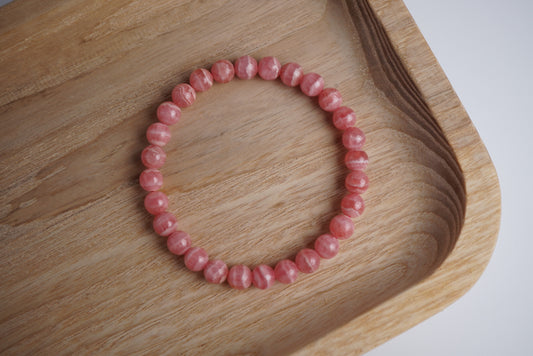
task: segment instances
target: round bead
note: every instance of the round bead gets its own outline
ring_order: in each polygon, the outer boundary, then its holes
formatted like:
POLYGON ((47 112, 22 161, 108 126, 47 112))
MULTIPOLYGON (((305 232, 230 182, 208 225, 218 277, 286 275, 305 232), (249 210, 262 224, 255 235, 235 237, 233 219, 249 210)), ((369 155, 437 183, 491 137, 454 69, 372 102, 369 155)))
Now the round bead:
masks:
POLYGON ((159 168, 163 166, 166 160, 166 155, 162 148, 154 145, 150 145, 145 148, 142 152, 141 157, 142 163, 148 168, 159 168))
POLYGON ((215 81, 221 83, 226 83, 230 81, 234 78, 234 74, 235 74, 233 65, 230 61, 226 60, 219 60, 212 65, 211 69, 211 73, 215 81))
POLYGON ((334 111, 333 116, 333 123, 336 128, 340 130, 345 130, 349 128, 354 126, 356 122, 356 116, 353 110, 349 108, 344 106, 339 108, 334 111))
POLYGON ((344 197, 341 202, 341 208, 343 214, 353 218, 362 215, 365 206, 364 201, 361 196, 355 193, 353 193, 344 197))
POLYGON ((319 269, 320 263, 320 256, 315 250, 306 248, 299 251, 295 258, 295 262, 299 270, 304 273, 312 273, 319 269))
POLYGON ((160 171, 156 169, 145 169, 141 174, 139 180, 141 186, 144 190, 149 191, 157 191, 162 187, 163 183, 163 177, 160 171))
POLYGON ((147 194, 144 200, 144 205, 146 209, 150 214, 155 215, 165 212, 168 207, 168 200, 167 196, 163 193, 159 191, 154 191, 147 194))
POLYGON ((180 108, 184 108, 188 107, 192 105, 196 99, 196 92, 192 86, 185 83, 183 83, 178 85, 173 89, 172 94, 172 101, 180 108))
POLYGON ((270 266, 262 264, 254 268, 252 274, 253 284, 256 288, 263 289, 268 289, 274 284, 275 280, 275 274, 273 269, 270 266))
POLYGON ((320 256, 325 259, 330 259, 337 255, 339 248, 339 243, 338 239, 333 236, 329 234, 323 234, 316 239, 314 246, 314 248, 320 256))
POLYGON ((257 73, 258 69, 258 65, 256 60, 252 57, 247 55, 248 56, 243 56, 239 58, 235 61, 234 68, 236 76, 241 79, 252 79, 257 73))
POLYGON ((197 247, 192 247, 185 253, 184 260, 185 266, 190 270, 196 272, 203 270, 209 260, 208 255, 204 249, 197 247))
POLYGON ((265 80, 275 80, 279 76, 280 68, 281 70, 281 65, 278 59, 274 57, 264 57, 259 61, 258 68, 258 73, 261 78, 265 80))
POLYGON ((345 181, 345 185, 347 190, 353 193, 362 194, 367 190, 369 184, 369 180, 367 176, 364 172, 360 171, 351 171, 347 176, 345 181))
POLYGON ((351 170, 365 170, 368 164, 368 157, 365 151, 348 151, 346 155, 345 156, 345 163, 347 167, 351 170))
POLYGON ((281 67, 280 72, 280 78, 283 83, 288 86, 293 87, 300 85, 301 81, 303 77, 303 69, 299 64, 295 63, 287 63, 281 67))
POLYGON ((302 92, 309 97, 313 97, 319 95, 323 89, 324 85, 324 81, 322 77, 316 73, 308 73, 303 76, 300 85, 302 92))
POLYGON ((148 127, 146 135, 148 142, 153 145, 160 146, 164 146, 170 141, 171 135, 169 127, 167 125, 160 123, 153 123, 148 127))
POLYGON ((353 235, 354 229, 354 224, 352 220, 348 216, 344 215, 337 215, 331 220, 330 225, 330 231, 332 235, 338 239, 347 239, 353 235))
POLYGON ((213 77, 211 73, 206 69, 202 68, 198 68, 192 72, 189 78, 190 85, 198 92, 204 92, 211 88, 213 84, 213 77))
POLYGON ((157 117, 160 122, 166 125, 171 125, 175 124, 180 120, 181 116, 181 108, 172 102, 167 101, 159 105, 157 111, 157 117))
POLYGON ((331 112, 339 108, 342 104, 342 97, 340 93, 337 89, 331 88, 324 88, 320 93, 318 98, 319 106, 325 111, 331 112))
POLYGON ((176 231, 177 225, 177 220, 175 216, 171 213, 167 212, 162 212, 164 213, 159 214, 154 217, 153 224, 154 229, 157 234, 164 237, 169 236, 172 232, 176 231))
POLYGON ((361 150, 366 140, 366 138, 362 130, 356 127, 350 127, 344 131, 342 137, 343 146, 349 150, 361 150))
POLYGON ((250 286, 252 282, 252 272, 247 266, 243 265, 234 265, 229 271, 227 278, 228 282, 232 288, 240 290, 244 290, 250 286))
POLYGON ((190 249, 191 245, 191 239, 188 233, 181 231, 174 231, 168 236, 167 241, 167 247, 169 251, 173 254, 178 255, 182 255, 186 253, 190 249))
POLYGON ((205 266, 203 270, 204 276, 207 282, 217 284, 223 283, 226 279, 228 272, 228 268, 226 264, 221 260, 210 260, 205 266))
POLYGON ((278 281, 285 284, 289 284, 294 282, 297 278, 298 274, 298 270, 297 266, 293 261, 285 259, 278 262, 274 270, 275 276, 278 281))

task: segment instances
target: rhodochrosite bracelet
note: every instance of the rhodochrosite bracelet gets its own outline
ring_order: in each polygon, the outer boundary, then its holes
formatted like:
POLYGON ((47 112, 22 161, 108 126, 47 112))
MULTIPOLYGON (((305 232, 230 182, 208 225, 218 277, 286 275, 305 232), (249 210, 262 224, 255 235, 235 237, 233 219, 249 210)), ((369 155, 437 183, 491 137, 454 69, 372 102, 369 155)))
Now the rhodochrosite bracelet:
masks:
POLYGON ((153 227, 156 233, 166 238, 169 251, 176 255, 184 255, 185 266, 190 270, 196 272, 203 271, 206 280, 210 283, 220 284, 227 280, 231 287, 237 289, 246 289, 252 284, 257 288, 266 289, 272 286, 276 280, 287 285, 295 281, 299 273, 314 273, 319 267, 321 258, 330 259, 338 253, 340 240, 346 239, 352 236, 354 229, 352 218, 360 216, 364 209, 364 202, 360 195, 365 192, 368 186, 368 178, 364 172, 368 162, 367 154, 362 149, 366 137, 359 128, 355 127, 356 117, 353 110, 342 105, 342 97, 338 90, 331 88, 324 88, 324 79, 316 73, 304 73, 301 66, 295 63, 282 64, 274 57, 264 57, 258 63, 253 57, 244 56, 237 59, 234 64, 227 60, 220 60, 213 64, 210 71, 203 68, 194 70, 190 75, 189 84, 183 83, 176 86, 172 92, 172 102, 164 102, 156 109, 159 122, 149 125, 146 135, 150 145, 143 150, 141 156, 143 164, 148 168, 140 174, 140 184, 148 193, 144 201, 147 211, 154 216, 153 227), (318 96, 318 104, 325 112, 331 112, 333 125, 343 131, 342 142, 348 151, 345 157, 345 163, 350 171, 345 180, 345 186, 349 193, 342 199, 340 209, 342 213, 332 218, 329 227, 329 234, 323 234, 316 239, 313 249, 305 248, 298 252, 294 260, 286 259, 279 261, 274 268, 264 264, 256 266, 252 270, 244 265, 235 265, 230 268, 220 259, 210 259, 204 249, 192 245, 191 238, 186 232, 177 230, 177 218, 168 211, 168 197, 160 190, 163 184, 163 177, 159 170, 165 162, 166 154, 162 148, 171 138, 170 126, 177 123, 181 116, 181 110, 192 105, 196 99, 197 93, 207 91, 215 82, 226 83, 230 81, 236 76, 242 80, 252 79, 258 74, 263 80, 275 80, 279 77, 285 85, 292 87, 299 86, 302 92, 309 97, 318 96))

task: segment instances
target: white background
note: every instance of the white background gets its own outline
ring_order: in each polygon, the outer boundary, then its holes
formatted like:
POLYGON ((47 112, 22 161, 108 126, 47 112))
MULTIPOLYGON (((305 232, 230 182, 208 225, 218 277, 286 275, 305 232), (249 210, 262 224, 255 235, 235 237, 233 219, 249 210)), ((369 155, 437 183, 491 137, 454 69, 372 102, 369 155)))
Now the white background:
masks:
POLYGON ((367 356, 407 355, 411 356, 468 355, 498 356, 533 355, 533 208, 533 123, 532 111, 533 96, 533 1, 429 0, 404 0, 414 19, 448 77, 476 127, 492 158, 499 176, 502 194, 502 214, 500 234, 494 254, 486 270, 476 285, 463 297, 442 312, 368 353, 367 356))
MULTIPOLYGON (((478 130, 491 155, 499 175, 502 193, 502 221, 500 234, 493 257, 481 279, 466 295, 442 312, 368 353, 367 356, 407 355, 411 356, 468 355, 498 356, 533 355, 533 233, 533 210, 530 206, 533 202, 533 132, 532 128, 533 76, 533 1, 523 0, 496 1, 492 0, 404 0, 411 13, 448 77, 478 130)), ((10 1, 0 0, 0 6, 10 1)))

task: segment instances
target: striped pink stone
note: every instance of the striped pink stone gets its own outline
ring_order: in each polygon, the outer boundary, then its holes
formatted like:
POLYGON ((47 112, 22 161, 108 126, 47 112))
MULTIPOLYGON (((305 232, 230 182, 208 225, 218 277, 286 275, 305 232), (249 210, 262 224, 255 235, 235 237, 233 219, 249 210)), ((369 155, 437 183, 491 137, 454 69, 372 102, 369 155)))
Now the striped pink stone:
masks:
POLYGON ((141 156, 142 163, 148 168, 161 168, 164 164, 166 160, 166 154, 161 147, 153 145, 148 146, 142 151, 141 156))
POLYGON ((298 268, 296 264, 290 260, 286 259, 278 262, 275 267, 274 271, 276 279, 277 280, 282 283, 287 284, 293 283, 297 279, 298 273, 298 268))
POLYGON ((342 103, 342 97, 340 93, 337 89, 331 88, 324 88, 320 93, 318 97, 318 101, 319 105, 324 111, 331 112, 341 107, 342 103))
POLYGON ((345 156, 345 163, 347 167, 351 170, 365 170, 368 164, 368 157, 365 151, 348 151, 346 155, 345 156))
POLYGON ((166 145, 171 139, 171 135, 170 128, 166 125, 162 123, 154 123, 149 126, 147 130, 146 135, 148 142, 153 145, 162 146, 166 145))
POLYGON ((281 65, 278 59, 274 57, 270 56, 269 57, 265 57, 260 60, 258 64, 258 73, 261 78, 265 80, 275 80, 279 76, 281 65))
POLYGON ((353 110, 345 106, 342 106, 334 111, 332 120, 335 127, 340 130, 345 130, 349 128, 354 126, 356 122, 356 116, 353 110))
POLYGON ((250 56, 246 55, 239 58, 235 61, 234 68, 236 76, 241 79, 252 79, 257 73, 258 69, 258 65, 256 59, 250 56))
POLYGON ((171 125, 175 124, 180 121, 181 115, 181 110, 179 106, 172 102, 167 101, 162 103, 158 106, 157 113, 157 117, 160 122, 166 125, 171 125))
POLYGON ((308 73, 303 76, 300 85, 302 92, 309 97, 313 97, 319 95, 323 89, 324 85, 324 80, 321 76, 316 73, 308 73))
POLYGON ((252 272, 247 266, 243 265, 234 265, 229 271, 227 277, 228 282, 231 287, 238 290, 242 290, 246 289, 251 286, 252 280, 252 272))
POLYGON ((235 74, 233 65, 230 61, 226 60, 219 60, 212 65, 211 69, 211 73, 215 81, 219 83, 225 83, 229 82, 233 79, 235 74))
POLYGON ((228 268, 226 264, 221 260, 210 260, 205 266, 203 270, 204 276, 207 282, 215 284, 219 284, 223 283, 226 279, 228 272, 228 268))
POLYGON ((256 288, 263 289, 268 289, 274 284, 275 280, 275 275, 274 271, 270 266, 262 264, 263 265, 256 266, 253 270, 252 274, 253 284, 256 288))
POLYGON ((299 64, 295 63, 287 63, 281 67, 280 72, 280 78, 283 83, 288 86, 293 87, 300 85, 301 81, 303 77, 303 69, 299 64))
POLYGON ((167 247, 169 251, 173 254, 178 255, 182 255, 186 253, 190 249, 191 245, 191 239, 189 234, 183 231, 174 231, 168 236, 167 241, 167 247))
POLYGON ((194 272, 202 271, 208 262, 209 260, 208 255, 204 249, 197 247, 190 247, 185 254, 184 259, 185 266, 190 270, 194 272))
POLYGON ((356 127, 350 127, 344 131, 342 137, 343 146, 349 150, 361 150, 366 140, 365 135, 362 130, 356 127))
POLYGON ((196 98, 196 92, 192 86, 186 83, 182 83, 177 85, 172 92, 172 101, 180 108, 185 108, 191 106, 195 102, 196 98))
POLYGON ((177 220, 175 216, 171 213, 167 212, 162 212, 164 213, 159 214, 154 217, 153 224, 153 228, 157 234, 164 237, 168 236, 177 229, 177 220))
POLYGON ((320 257, 318 253, 312 249, 306 248, 299 251, 295 258, 295 263, 297 266, 299 271, 305 273, 312 273, 319 269, 320 263, 320 257))
POLYGON ((353 234, 354 230, 354 224, 352 220, 348 216, 344 215, 336 215, 331 221, 329 226, 331 234, 338 239, 342 240, 350 238, 353 234))
POLYGON ((332 257, 336 256, 339 250, 339 243, 338 239, 333 236, 329 234, 324 234, 320 236, 315 240, 314 249, 322 258, 327 259, 334 258, 332 257))
POLYGON ((349 173, 345 180, 345 185, 347 190, 353 193, 362 194, 367 190, 369 184, 369 180, 366 174, 362 171, 357 170, 349 173))
POLYGON ((163 177, 160 171, 156 169, 146 169, 140 174, 139 182, 142 188, 147 191, 157 191, 162 187, 163 183, 163 177))
POLYGON ((343 198, 341 202, 341 209, 343 214, 353 218, 362 215, 365 207, 363 198, 359 194, 351 193, 343 198))
POLYGON ((206 69, 202 68, 198 68, 192 72, 189 78, 189 82, 192 87, 198 92, 204 92, 208 90, 212 87, 213 83, 213 77, 211 73, 206 69))
POLYGON ((147 194, 144 200, 144 205, 146 209, 150 214, 155 215, 165 212, 168 207, 168 199, 166 195, 162 192, 158 191, 154 191, 147 194))

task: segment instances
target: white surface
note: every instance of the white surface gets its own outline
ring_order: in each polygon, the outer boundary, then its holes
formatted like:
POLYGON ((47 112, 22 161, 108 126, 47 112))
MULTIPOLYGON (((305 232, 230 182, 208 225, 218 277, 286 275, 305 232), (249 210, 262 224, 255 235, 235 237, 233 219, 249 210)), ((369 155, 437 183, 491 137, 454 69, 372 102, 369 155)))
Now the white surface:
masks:
POLYGON ((442 312, 368 353, 367 356, 430 355, 479 355, 488 356, 533 355, 533 223, 533 168, 533 120, 531 106, 533 99, 533 1, 427 0, 404 0, 411 13, 453 86, 479 132, 494 162, 499 176, 502 194, 502 214, 500 234, 494 254, 486 270, 476 285, 463 297, 442 312))

